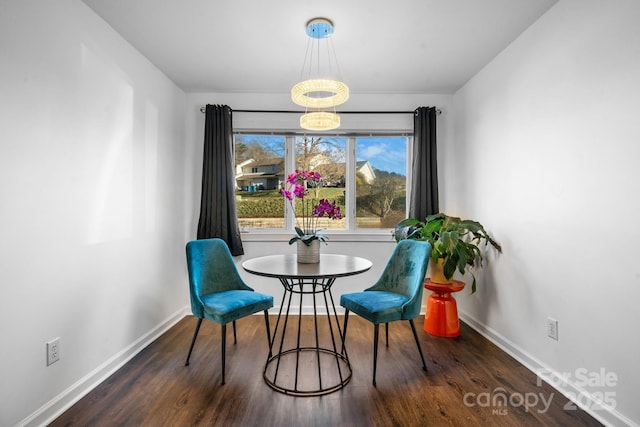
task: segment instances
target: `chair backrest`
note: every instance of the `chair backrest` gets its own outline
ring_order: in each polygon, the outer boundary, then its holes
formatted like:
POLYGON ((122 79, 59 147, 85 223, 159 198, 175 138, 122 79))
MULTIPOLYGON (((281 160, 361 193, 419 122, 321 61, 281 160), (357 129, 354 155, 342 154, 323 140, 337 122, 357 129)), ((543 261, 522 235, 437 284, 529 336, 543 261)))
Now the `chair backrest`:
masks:
POLYGON ((230 290, 254 290, 245 284, 240 275, 226 243, 222 239, 213 238, 209 239, 194 240, 187 243, 186 248, 186 254, 189 280, 191 304, 193 314, 199 317, 203 317, 203 306, 200 296, 230 290))
POLYGON ((406 296, 410 299, 403 307, 403 311, 402 320, 414 319, 420 312, 422 300, 422 292, 426 273, 431 252, 431 245, 427 242, 412 240, 402 240, 396 246, 385 268, 377 282, 372 286, 365 290, 369 291, 374 290, 392 292, 406 296))

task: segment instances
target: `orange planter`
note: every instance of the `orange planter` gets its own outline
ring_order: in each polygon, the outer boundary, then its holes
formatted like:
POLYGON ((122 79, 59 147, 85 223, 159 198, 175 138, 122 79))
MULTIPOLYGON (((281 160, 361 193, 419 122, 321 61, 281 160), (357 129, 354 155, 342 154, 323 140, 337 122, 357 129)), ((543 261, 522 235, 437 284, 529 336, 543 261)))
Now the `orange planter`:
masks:
POLYGON ((465 287, 465 283, 454 279, 451 284, 445 284, 435 283, 430 280, 426 280, 424 287, 432 291, 427 301, 427 305, 424 326, 424 330, 433 335, 444 337, 456 337, 460 335, 459 321, 456 300, 450 294, 461 290, 465 287))

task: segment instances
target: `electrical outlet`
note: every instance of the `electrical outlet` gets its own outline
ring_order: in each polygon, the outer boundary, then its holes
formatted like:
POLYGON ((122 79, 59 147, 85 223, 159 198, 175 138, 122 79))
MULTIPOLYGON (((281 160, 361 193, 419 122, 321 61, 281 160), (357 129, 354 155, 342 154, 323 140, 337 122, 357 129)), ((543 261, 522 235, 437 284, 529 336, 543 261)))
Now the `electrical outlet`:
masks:
POLYGON ((60 359, 60 338, 56 338, 46 344, 47 352, 47 366, 48 366, 56 362, 60 359))
POLYGON ((557 341, 558 339, 558 321, 554 319, 549 317, 548 319, 547 317, 547 331, 548 337, 549 337, 557 341))

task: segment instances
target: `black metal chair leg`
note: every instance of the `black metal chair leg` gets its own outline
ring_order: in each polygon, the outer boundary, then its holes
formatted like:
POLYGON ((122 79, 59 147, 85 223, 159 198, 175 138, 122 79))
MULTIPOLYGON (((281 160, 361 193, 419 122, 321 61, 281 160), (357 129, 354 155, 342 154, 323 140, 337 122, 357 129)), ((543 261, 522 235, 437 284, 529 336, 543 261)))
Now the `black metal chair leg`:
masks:
POLYGON ((225 364, 226 342, 226 324, 222 324, 221 327, 222 343, 221 348, 222 346, 221 352, 222 350, 222 383, 220 384, 224 385, 225 383, 225 364))
POLYGON ((186 361, 185 366, 189 366, 190 357, 195 344, 198 333, 203 320, 203 318, 199 318, 196 327, 192 340, 188 354, 186 361))
POLYGON ((272 345, 270 332, 270 328, 268 310, 264 310, 265 323, 267 335, 269 351, 268 358, 269 360, 272 356, 272 345))
POLYGON ((234 341, 234 345, 237 344, 236 329, 236 322, 234 319, 233 324, 233 329, 234 341))
POLYGON ((386 323, 385 324, 386 342, 386 347, 389 347, 389 324, 388 322, 386 323))
POLYGON ((418 338, 416 331, 416 330, 413 319, 409 320, 412 330, 420 355, 423 365, 423 370, 427 372, 427 369, 424 358, 423 354, 418 338))
POLYGON ((343 330, 342 345, 341 354, 345 355, 344 354, 345 350, 345 346, 347 331, 348 322, 349 310, 345 308, 345 314, 343 326, 343 330))
POLYGON ((376 374, 378 346, 379 330, 379 324, 375 324, 374 327, 374 344, 373 373, 373 385, 375 388, 376 384, 376 374))

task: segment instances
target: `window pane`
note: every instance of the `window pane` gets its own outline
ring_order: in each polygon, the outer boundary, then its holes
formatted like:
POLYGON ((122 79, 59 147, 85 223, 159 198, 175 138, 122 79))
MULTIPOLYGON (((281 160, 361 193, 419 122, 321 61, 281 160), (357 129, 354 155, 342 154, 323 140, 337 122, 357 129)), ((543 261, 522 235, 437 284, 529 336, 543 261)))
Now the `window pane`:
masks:
POLYGON ((279 191, 285 177, 285 136, 235 135, 236 191, 236 198, 239 224, 241 228, 284 228, 284 201, 279 191))
POLYGON ((356 228, 392 228, 401 220, 406 217, 406 172, 407 150, 407 138, 399 136, 381 137, 356 137, 356 228))
MULTIPOLYGON (((326 199, 335 204, 340 208, 343 218, 338 220, 325 217, 319 218, 317 226, 321 229, 346 229, 345 191, 346 173, 346 138, 331 136, 297 136, 295 140, 296 150, 296 169, 301 170, 318 172, 321 176, 321 183, 319 187, 307 189, 314 200, 326 199)), ((296 207, 296 218, 302 214, 300 203, 296 207)))

